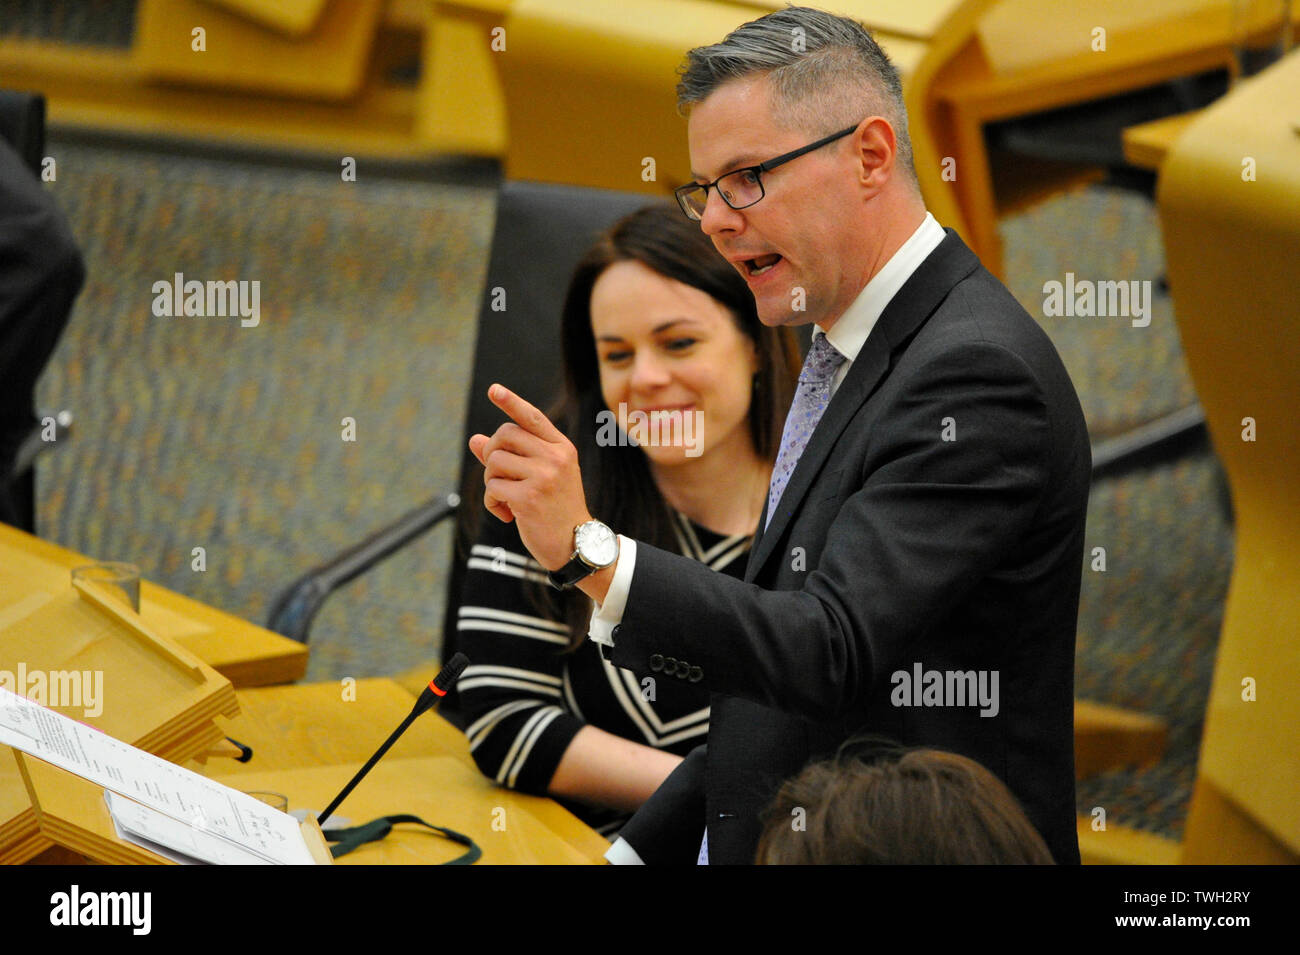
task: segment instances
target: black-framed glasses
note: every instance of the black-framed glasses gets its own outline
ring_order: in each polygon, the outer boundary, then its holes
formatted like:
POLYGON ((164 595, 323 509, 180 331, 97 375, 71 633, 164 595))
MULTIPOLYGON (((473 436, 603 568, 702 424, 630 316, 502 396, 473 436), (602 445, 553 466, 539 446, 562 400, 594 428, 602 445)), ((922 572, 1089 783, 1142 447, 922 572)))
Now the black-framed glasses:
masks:
POLYGON ((697 221, 702 219, 707 203, 709 188, 715 188, 730 208, 738 210, 753 206, 765 196, 761 175, 803 155, 839 139, 858 129, 856 124, 760 164, 731 171, 708 184, 689 183, 674 190, 675 196, 683 212, 691 219, 697 221))

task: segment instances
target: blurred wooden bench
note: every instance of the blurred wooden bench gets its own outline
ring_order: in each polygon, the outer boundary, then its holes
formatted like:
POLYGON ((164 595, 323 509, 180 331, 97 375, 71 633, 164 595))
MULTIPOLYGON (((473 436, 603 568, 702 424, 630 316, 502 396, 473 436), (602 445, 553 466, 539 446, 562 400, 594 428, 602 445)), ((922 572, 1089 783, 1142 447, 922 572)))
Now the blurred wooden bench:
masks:
MULTIPOLYGON (((196 655, 239 688, 291 682, 301 678, 307 670, 308 647, 146 580, 142 580, 140 593, 141 617, 150 628, 196 655)), ((10 604, 19 602, 29 594, 60 594, 69 587, 71 568, 91 563, 92 558, 0 523, 0 567, 6 588, 0 591, 0 617, 10 604)))
POLYGON ((1130 127, 1124 131, 1123 138, 1125 157, 1135 166, 1156 172, 1175 141, 1190 125, 1200 112, 1196 111, 1177 115, 1130 127))
POLYGON ((908 92, 914 139, 923 140, 917 151, 918 175, 928 204, 945 224, 955 227, 992 272, 1002 275, 1002 249, 997 227, 999 217, 1029 199, 1087 180, 1085 171, 1077 168, 1043 176, 1028 167, 998 178, 984 138, 986 124, 1089 101, 1217 69, 1235 72, 1231 0, 1158 0, 1137 4, 1127 0, 1086 0, 1068 5, 1044 4, 1037 0, 970 0, 956 11, 945 33, 943 47, 931 50, 908 92), (944 181, 940 159, 955 158, 955 177, 944 181), (1104 29, 1105 50, 1094 50, 1094 30, 1104 29))
MULTIPOLYGON (((516 0, 505 21, 510 53, 498 59, 507 106, 508 144, 505 169, 509 178, 663 194, 690 179, 685 122, 676 112, 677 70, 689 48, 717 42, 741 24, 786 5, 768 0, 624 0, 616 5, 601 0, 516 0)), ((956 0, 887 0, 841 0, 831 5, 835 12, 857 17, 876 30, 877 39, 906 75, 913 68, 933 32, 939 29, 956 0)))
POLYGON ((1295 413, 1300 396, 1300 308, 1296 293, 1296 265, 1300 257, 1300 56, 1294 52, 1266 71, 1245 81, 1195 119, 1173 145, 1162 166, 1158 201, 1174 310, 1188 367, 1206 414, 1207 427, 1231 487, 1236 517, 1235 557, 1208 706, 1196 785, 1184 841, 1185 863, 1300 863, 1300 645, 1300 553, 1295 546, 1300 533, 1300 426, 1295 413))
MULTIPOLYGON (((477 770, 464 735, 434 711, 418 719, 339 808, 339 815, 357 824, 388 814, 411 813, 469 835, 483 850, 482 864, 601 864, 609 842, 555 801, 508 790, 495 784, 477 770)), ((248 764, 210 760, 199 771, 241 791, 267 790, 285 795, 291 808, 323 809, 409 712, 414 700, 398 685, 385 679, 361 679, 349 685, 325 683, 240 691, 240 714, 226 722, 227 732, 252 746, 255 756, 248 764)), ((416 828, 398 827, 390 836, 340 860, 341 864, 440 864, 462 853, 462 847, 416 828)))
POLYGON ((449 155, 500 156, 505 150, 504 106, 490 48, 492 27, 501 23, 509 0, 208 0, 139 0, 134 47, 124 50, 0 36, 0 73, 9 87, 42 90, 47 96, 51 126, 332 155, 398 160, 421 160, 449 155), (204 27, 204 53, 192 49, 194 27, 204 27))
POLYGON ((1300 427, 1294 413, 1300 394, 1295 371, 1300 364, 1300 311, 1295 292, 1295 262, 1300 260, 1300 112, 1293 92, 1300 87, 1300 55, 1292 54, 1191 118, 1174 137, 1164 130, 1158 199, 1171 294, 1185 357, 1205 414, 1210 435, 1231 487, 1235 514, 1235 554, 1189 815, 1181 844, 1114 825, 1097 832, 1080 819, 1080 844, 1086 861, 1206 864, 1300 864, 1300 648, 1300 562, 1294 542, 1300 534, 1300 501, 1295 482, 1300 470, 1300 427))

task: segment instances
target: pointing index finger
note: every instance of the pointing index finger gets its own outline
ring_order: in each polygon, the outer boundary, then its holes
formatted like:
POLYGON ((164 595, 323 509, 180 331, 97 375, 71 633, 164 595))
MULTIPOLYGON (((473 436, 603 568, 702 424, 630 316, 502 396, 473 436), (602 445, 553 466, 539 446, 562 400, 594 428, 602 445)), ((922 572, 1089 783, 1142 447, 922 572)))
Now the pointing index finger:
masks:
POLYGON ((488 389, 488 398, 521 427, 545 441, 552 442, 564 440, 563 435, 539 409, 497 382, 488 389))

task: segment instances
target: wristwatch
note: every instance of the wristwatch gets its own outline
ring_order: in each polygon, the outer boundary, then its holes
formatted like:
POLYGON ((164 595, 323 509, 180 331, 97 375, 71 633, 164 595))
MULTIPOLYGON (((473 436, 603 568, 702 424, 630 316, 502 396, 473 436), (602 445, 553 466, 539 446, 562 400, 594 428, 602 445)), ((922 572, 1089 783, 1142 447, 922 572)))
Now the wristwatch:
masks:
POLYGON ((618 538, 608 526, 598 520, 590 520, 576 527, 574 531, 575 549, 570 561, 559 569, 548 573, 548 582, 557 589, 568 590, 595 571, 612 565, 617 559, 619 551, 618 538))

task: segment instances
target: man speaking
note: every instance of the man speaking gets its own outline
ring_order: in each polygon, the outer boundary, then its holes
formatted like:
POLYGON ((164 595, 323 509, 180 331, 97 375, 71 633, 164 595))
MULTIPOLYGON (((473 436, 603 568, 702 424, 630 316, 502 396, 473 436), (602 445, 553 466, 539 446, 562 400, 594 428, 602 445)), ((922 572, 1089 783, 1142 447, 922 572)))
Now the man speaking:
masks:
POLYGON ((499 384, 489 395, 513 420, 469 443, 485 467, 485 504, 498 518, 517 521, 524 544, 560 586, 578 586, 598 603, 590 631, 608 660, 645 678, 702 680, 713 691, 709 743, 686 759, 628 826, 612 853, 649 862, 751 863, 764 811, 781 781, 861 732, 964 754, 989 768, 1016 795, 1058 863, 1077 863, 1073 760, 1073 665, 1091 451, 1078 397, 1048 337, 957 236, 928 215, 916 183, 898 74, 868 33, 852 20, 794 7, 743 25, 718 44, 689 52, 678 89, 695 181, 676 192, 679 203, 748 282, 765 324, 816 324, 743 583, 692 561, 616 535, 588 512, 573 447, 538 410, 499 384))

